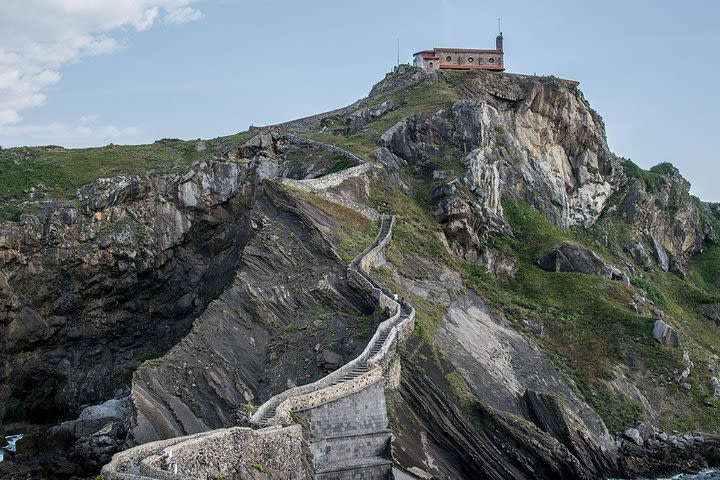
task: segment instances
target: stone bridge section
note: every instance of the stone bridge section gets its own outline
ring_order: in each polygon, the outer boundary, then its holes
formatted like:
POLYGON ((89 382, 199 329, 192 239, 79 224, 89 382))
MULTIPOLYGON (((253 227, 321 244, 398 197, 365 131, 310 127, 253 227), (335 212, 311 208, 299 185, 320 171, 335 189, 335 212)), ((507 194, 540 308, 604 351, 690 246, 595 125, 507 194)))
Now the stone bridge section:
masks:
POLYGON ((405 341, 413 332, 415 311, 410 305, 398 303, 396 295, 374 282, 368 273, 390 239, 395 218, 385 215, 380 218, 380 229, 376 239, 347 267, 350 284, 369 293, 390 315, 379 326, 363 352, 345 365, 314 383, 290 389, 270 399, 258 409, 250 420, 255 428, 235 427, 145 444, 117 454, 103 469, 102 478, 106 480, 133 480, 164 479, 181 480, 223 478, 264 478, 338 480, 378 480, 392 478, 392 462, 390 458, 390 432, 385 402, 385 388, 397 387, 399 367, 395 354, 398 343, 405 341), (263 472, 272 477, 256 477, 263 472))

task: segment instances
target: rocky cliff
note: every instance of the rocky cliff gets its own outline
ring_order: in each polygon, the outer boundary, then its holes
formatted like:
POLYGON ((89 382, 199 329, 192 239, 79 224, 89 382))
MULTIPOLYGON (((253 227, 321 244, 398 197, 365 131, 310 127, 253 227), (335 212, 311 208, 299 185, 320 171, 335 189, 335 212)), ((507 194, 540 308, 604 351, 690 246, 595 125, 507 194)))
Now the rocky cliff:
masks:
MULTIPOLYGON (((246 423, 254 408, 279 391, 312 381, 339 367, 362 350, 379 317, 370 299, 347 283, 346 262, 368 244, 378 212, 397 214, 396 233, 376 278, 412 301, 417 311, 416 333, 402 357, 400 387, 388 396, 396 465, 421 478, 583 478, 673 470, 673 459, 695 457, 686 469, 713 462, 712 442, 683 443, 668 435, 664 457, 625 432, 641 420, 667 429, 719 431, 712 372, 719 367, 717 325, 704 315, 720 303, 717 207, 689 196, 689 185, 671 165, 660 165, 647 172, 609 152, 602 120, 575 85, 559 79, 481 72, 426 73, 402 67, 375 86, 367 97, 344 109, 211 142, 171 169, 122 169, 119 175, 95 180, 53 200, 54 185, 26 185, 25 198, 4 198, 22 214, 0 227, 0 323, 2 330, 0 410, 4 430, 29 432, 16 462, 0 464, 2 473, 66 476, 94 472, 118 449, 138 443, 246 423), (679 348, 660 343, 652 335, 657 320, 674 330, 679 348), (367 162, 376 165, 325 181, 326 176, 367 162), (318 179, 299 189, 282 179, 318 179), (555 258, 553 269, 542 258, 555 258)), ((19 152, 2 151, 12 169, 19 152)))

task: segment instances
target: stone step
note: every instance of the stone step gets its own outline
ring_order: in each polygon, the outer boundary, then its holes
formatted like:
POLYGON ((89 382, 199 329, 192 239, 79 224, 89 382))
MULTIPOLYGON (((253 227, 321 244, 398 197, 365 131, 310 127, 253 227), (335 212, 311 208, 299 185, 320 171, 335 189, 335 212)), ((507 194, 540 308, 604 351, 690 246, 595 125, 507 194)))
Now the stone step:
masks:
POLYGON ((364 469, 371 467, 376 467, 387 466, 389 472, 392 467, 392 461, 382 457, 368 457, 338 462, 327 463, 315 468, 315 475, 364 469))

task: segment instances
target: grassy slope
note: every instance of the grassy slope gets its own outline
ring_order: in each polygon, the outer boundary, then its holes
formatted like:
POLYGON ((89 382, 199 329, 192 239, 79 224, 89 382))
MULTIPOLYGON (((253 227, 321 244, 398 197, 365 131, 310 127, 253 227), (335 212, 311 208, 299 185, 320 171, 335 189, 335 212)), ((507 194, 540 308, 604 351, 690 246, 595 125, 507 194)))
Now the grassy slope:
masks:
POLYGON ((221 151, 224 145, 245 140, 251 137, 253 132, 243 132, 236 135, 205 141, 207 149, 201 152, 195 150, 196 141, 177 141, 159 142, 148 145, 124 146, 110 145, 104 147, 55 151, 30 148, 16 148, 0 150, 0 202, 0 220, 17 220, 22 210, 17 206, 28 198, 25 191, 42 183, 52 199, 67 199, 73 196, 75 189, 98 178, 121 174, 140 174, 150 171, 168 172, 181 170, 194 161, 211 157, 221 151))

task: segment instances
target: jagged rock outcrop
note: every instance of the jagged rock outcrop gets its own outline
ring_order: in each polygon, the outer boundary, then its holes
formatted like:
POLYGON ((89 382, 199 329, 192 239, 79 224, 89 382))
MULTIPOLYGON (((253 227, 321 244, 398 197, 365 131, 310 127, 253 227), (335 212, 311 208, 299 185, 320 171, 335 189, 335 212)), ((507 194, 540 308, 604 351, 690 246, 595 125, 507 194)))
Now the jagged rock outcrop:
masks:
POLYGON ((357 133, 364 129, 372 120, 376 119, 397 108, 396 103, 392 100, 387 100, 377 105, 373 105, 366 107, 354 112, 345 119, 345 127, 343 131, 344 135, 352 135, 357 133))
POLYGON ((625 478, 668 476, 678 471, 689 472, 696 472, 708 467, 720 464, 720 438, 715 435, 698 434, 691 435, 669 434, 653 426, 638 422, 634 427, 618 437, 620 467, 625 478))
POLYGON ((715 323, 716 325, 720 325, 720 302, 715 304, 711 304, 701 305, 699 309, 700 313, 708 319, 715 323))
POLYGON ((489 234, 505 230, 500 199, 504 196, 526 201, 541 210, 560 226, 581 225, 589 226, 599 217, 611 195, 618 191, 625 178, 619 161, 608 150, 602 120, 590 108, 577 90, 559 81, 534 81, 514 82, 509 77, 480 75, 462 85, 466 98, 455 102, 451 108, 439 111, 427 118, 419 114, 410 115, 384 133, 378 143, 419 170, 432 173, 436 163, 451 157, 461 158, 465 173, 461 180, 462 192, 451 192, 449 196, 439 197, 445 202, 439 205, 437 218, 447 229, 449 242, 465 258, 480 258, 484 249, 482 241, 489 234))
POLYGON ((248 169, 213 161, 197 164, 187 175, 202 178, 204 195, 192 207, 180 201, 183 184, 191 180, 175 174, 144 179, 121 177, 117 185, 106 178, 80 190, 77 201, 57 203, 36 214, 25 214, 20 224, 5 224, 0 236, 3 336, 2 360, 5 366, 0 384, 0 411, 4 422, 44 423, 64 418, 77 407, 112 397, 123 374, 145 357, 170 348, 187 330, 196 314, 226 285, 236 257, 245 240, 245 212, 254 186, 246 182, 234 190, 232 202, 221 194, 227 182, 238 185, 248 169))
MULTIPOLYGON (((550 479, 555 478, 594 478, 598 468, 607 468, 606 473, 615 473, 613 453, 595 444, 592 435, 583 436, 584 426, 579 430, 573 430, 583 423, 566 425, 563 411, 552 408, 553 413, 543 425, 548 431, 519 416, 503 412, 481 402, 474 402, 462 411, 457 407, 449 393, 452 389, 442 371, 427 357, 431 355, 426 346, 416 343, 410 346, 410 363, 405 367, 398 393, 402 400, 393 413, 404 428, 394 445, 394 457, 403 468, 424 478, 550 479), (582 465, 576 456, 578 450, 572 451, 552 434, 557 434, 570 445, 599 462, 597 468, 590 463, 582 465), (553 416, 558 420, 555 431, 551 426, 553 416), (589 439, 589 443, 575 442, 576 439, 589 439)), ((453 368, 443 364, 443 370, 453 368)), ((539 403, 530 401, 540 409, 539 403)))
POLYGON ((648 178, 653 179, 651 184, 638 178, 632 179, 619 195, 619 199, 613 209, 623 220, 649 236, 649 240, 658 259, 660 268, 667 271, 671 262, 658 247, 671 253, 674 260, 683 263, 700 250, 706 242, 717 242, 716 233, 711 221, 712 215, 709 205, 692 199, 689 193, 690 183, 682 177, 676 169, 668 164, 659 164, 660 169, 651 170, 648 178))
MULTIPOLYGON (((398 185, 412 203, 420 191, 442 229, 438 248, 485 267, 495 279, 508 280, 527 266, 490 241, 493 235, 512 235, 501 203, 504 198, 532 204, 560 227, 593 225, 601 215, 618 216, 631 226, 632 236, 621 238, 611 227, 599 241, 605 257, 622 248, 645 273, 624 262, 633 275, 645 279, 667 270, 684 279, 688 259, 715 239, 720 207, 690 199, 687 182, 667 167, 637 177, 607 149, 603 123, 574 85, 555 79, 479 73, 455 83, 443 73, 401 67, 372 90, 369 97, 346 108, 262 130, 245 144, 230 145, 218 156, 172 173, 117 176, 82 186, 71 200, 51 200, 42 185, 28 192, 33 203, 18 224, 4 224, 0 230, 0 418, 7 429, 27 431, 27 453, 37 457, 12 472, 21 476, 90 474, 125 441, 138 442, 246 423, 253 406, 287 388, 313 381, 347 361, 366 344, 356 335, 376 322, 368 296, 350 287, 343 263, 333 248, 342 233, 326 208, 375 219, 389 207, 380 196, 398 185), (432 111, 411 114, 377 136, 408 100, 381 97, 424 82, 429 86, 443 80, 443 109, 433 96, 432 111), (362 152, 383 169, 346 150, 294 135, 309 131, 361 136, 362 152), (324 174, 358 164, 345 192, 338 182, 324 183, 324 174), (126 410, 86 407, 129 395, 126 410), (43 457, 47 427, 55 424, 48 446, 64 451, 64 456, 43 457), (313 179, 298 196, 287 194, 293 183, 277 179, 313 179), (315 193, 334 205, 306 200, 315 193), (384 174, 391 188, 377 188, 384 174)), ((395 460, 411 471, 452 478, 578 478, 645 473, 668 452, 649 441, 644 428, 636 427, 627 435, 635 440, 614 444, 601 418, 565 380, 538 346, 552 340, 531 300, 520 306, 514 328, 473 293, 462 273, 436 266, 420 252, 391 251, 384 271, 426 308, 422 335, 431 335, 437 351, 416 339, 394 376, 400 388, 388 397, 401 424, 396 425, 395 460)), ((601 274, 628 283, 627 275, 589 250, 563 244, 539 261, 548 270, 601 274)), ((614 366, 614 393, 651 407, 649 398, 614 366)), ((706 462, 717 462, 714 440, 693 443, 693 454, 670 452, 684 466, 702 465, 690 455, 707 454, 706 462)), ((680 337, 658 310, 653 336, 664 345, 679 346, 680 337)), ((643 293, 627 305, 642 316, 657 308, 643 293)), ((632 343, 649 341, 634 332, 617 353, 634 363, 632 343)), ((715 321, 713 305, 699 311, 715 321)), ((420 221, 399 232, 428 227, 420 221)))

